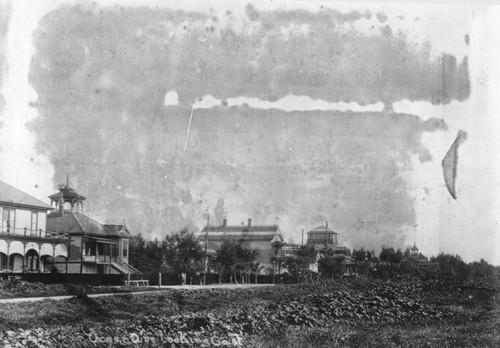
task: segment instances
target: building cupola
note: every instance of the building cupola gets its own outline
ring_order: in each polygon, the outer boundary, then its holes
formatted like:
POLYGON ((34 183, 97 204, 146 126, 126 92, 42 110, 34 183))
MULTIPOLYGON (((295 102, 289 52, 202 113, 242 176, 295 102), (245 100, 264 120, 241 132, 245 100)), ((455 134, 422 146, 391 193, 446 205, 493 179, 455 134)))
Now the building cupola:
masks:
POLYGON ((77 193, 74 189, 70 187, 69 182, 69 178, 67 175, 66 185, 59 185, 59 192, 53 194, 48 197, 51 201, 51 207, 54 202, 56 208, 62 216, 64 213, 64 204, 69 203, 72 212, 76 206, 76 209, 83 209, 83 201, 87 198, 77 193))

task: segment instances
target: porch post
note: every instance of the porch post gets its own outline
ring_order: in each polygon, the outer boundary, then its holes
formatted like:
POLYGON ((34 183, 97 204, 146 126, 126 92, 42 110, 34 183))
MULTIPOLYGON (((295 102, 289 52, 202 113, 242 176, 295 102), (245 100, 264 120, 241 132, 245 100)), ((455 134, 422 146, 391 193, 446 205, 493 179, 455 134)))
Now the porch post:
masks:
POLYGON ((53 269, 55 266, 55 252, 56 244, 52 244, 53 250, 52 266, 53 269))
POLYGON ((107 252, 108 258, 107 273, 110 274, 111 272, 111 245, 109 244, 107 244, 107 252))
POLYGON ((95 247, 95 273, 97 274, 98 272, 97 267, 98 251, 98 243, 96 240, 95 247))
POLYGON ((277 262, 273 261, 273 284, 275 284, 275 263, 277 262))
POLYGON ((83 258, 84 260, 83 256, 84 252, 83 243, 84 235, 82 232, 81 239, 81 252, 80 269, 80 274, 84 273, 83 272, 83 258))
MULTIPOLYGON (((26 270, 25 269, 25 265, 26 251, 26 245, 27 244, 23 243, 23 260, 22 271, 26 270)), ((25 229, 25 234, 26 232, 26 227, 25 229)))
POLYGON ((67 245, 67 249, 66 264, 66 273, 68 273, 68 267, 70 252, 71 243, 69 242, 67 245))
POLYGON ((7 270, 10 271, 10 243, 12 241, 7 241, 7 270))

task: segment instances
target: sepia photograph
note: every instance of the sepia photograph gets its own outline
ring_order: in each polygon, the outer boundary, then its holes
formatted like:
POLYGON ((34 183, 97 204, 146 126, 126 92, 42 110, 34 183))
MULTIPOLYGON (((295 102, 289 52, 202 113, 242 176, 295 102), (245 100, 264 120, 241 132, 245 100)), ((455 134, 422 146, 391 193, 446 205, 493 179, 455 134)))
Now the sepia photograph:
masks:
POLYGON ((374 347, 500 347, 500 4, 489 2, 266 0, 0 0, 0 347, 80 348, 87 347, 237 347, 260 348, 374 347))

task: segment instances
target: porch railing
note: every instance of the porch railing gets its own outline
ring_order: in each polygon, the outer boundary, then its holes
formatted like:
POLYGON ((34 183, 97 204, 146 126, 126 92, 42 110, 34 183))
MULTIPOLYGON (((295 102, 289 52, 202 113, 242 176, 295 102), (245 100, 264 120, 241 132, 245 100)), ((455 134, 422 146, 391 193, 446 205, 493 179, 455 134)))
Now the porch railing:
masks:
POLYGON ((36 230, 27 228, 22 228, 2 227, 0 230, 0 234, 3 234, 15 236, 35 237, 42 238, 56 238, 60 239, 62 238, 67 239, 69 235, 68 233, 63 233, 51 232, 40 229, 36 230))
POLYGON ((111 263, 114 261, 116 261, 116 257, 115 256, 107 255, 83 255, 83 261, 86 262, 92 262, 107 263, 111 263), (97 260, 96 258, 97 256, 97 260))

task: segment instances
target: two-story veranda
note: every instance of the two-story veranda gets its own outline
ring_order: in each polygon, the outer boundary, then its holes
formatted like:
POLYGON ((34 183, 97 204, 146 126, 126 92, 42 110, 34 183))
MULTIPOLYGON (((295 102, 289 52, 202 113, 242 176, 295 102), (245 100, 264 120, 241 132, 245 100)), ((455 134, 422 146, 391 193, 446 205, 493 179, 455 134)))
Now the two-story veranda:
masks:
POLYGON ((47 211, 52 210, 50 206, 31 196, 11 186, 4 182, 0 181, 0 215, 1 219, 0 230, 0 272, 49 272, 55 267, 62 272, 67 271, 68 251, 69 239, 66 233, 46 232, 46 225, 47 211))

